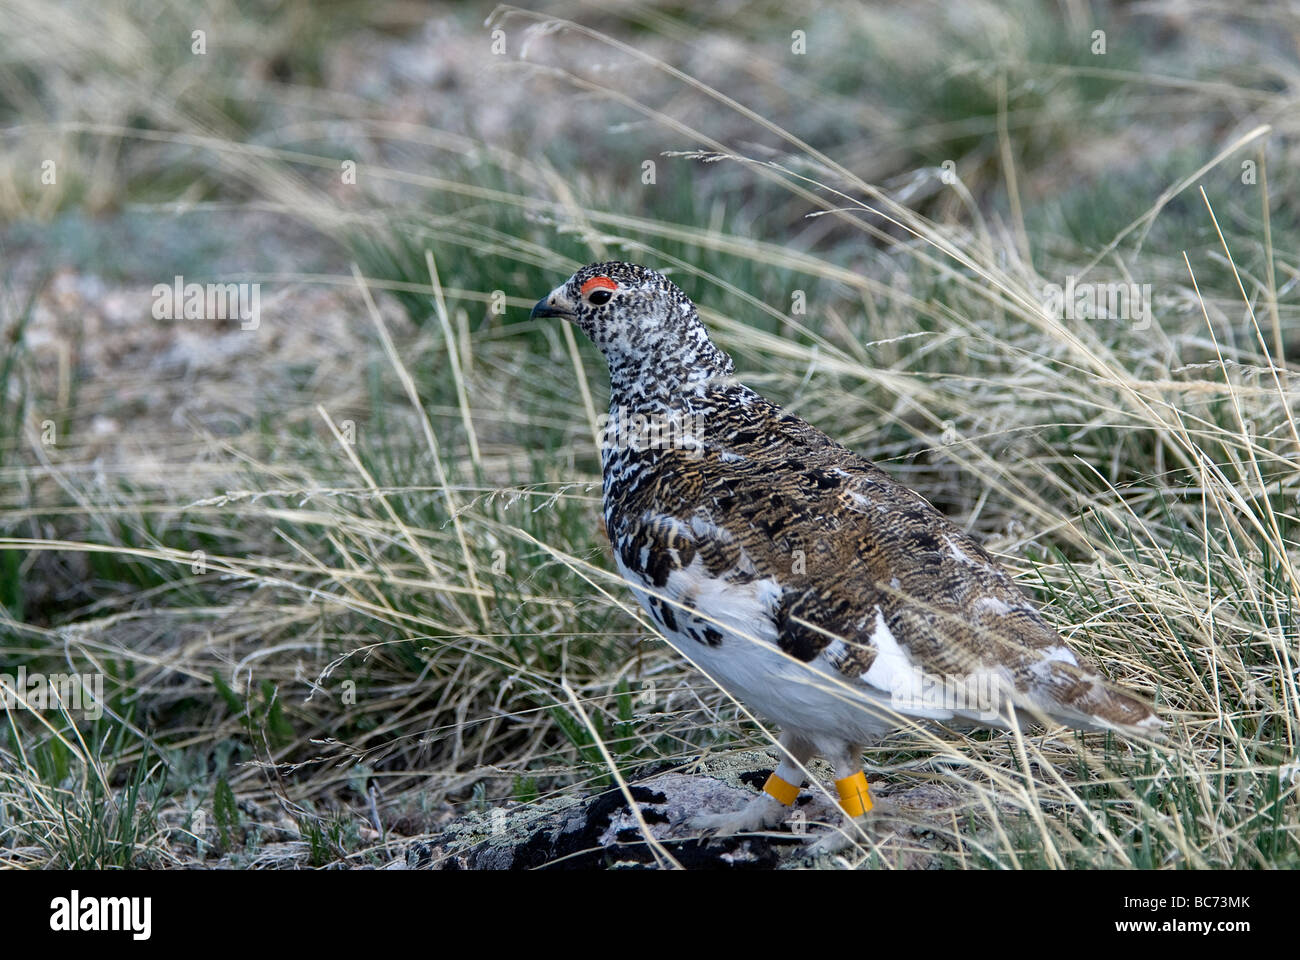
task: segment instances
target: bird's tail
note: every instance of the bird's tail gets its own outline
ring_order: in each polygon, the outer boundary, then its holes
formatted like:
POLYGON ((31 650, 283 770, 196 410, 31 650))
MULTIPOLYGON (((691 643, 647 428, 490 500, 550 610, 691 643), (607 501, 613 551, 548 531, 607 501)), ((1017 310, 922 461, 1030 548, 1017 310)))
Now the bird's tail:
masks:
POLYGON ((1115 730, 1140 737, 1159 738, 1166 723, 1157 716, 1153 707, 1134 694, 1108 685, 1101 677, 1085 668, 1062 661, 1050 661, 1038 674, 1029 692, 1031 700, 1048 716, 1072 727, 1094 730, 1115 730))

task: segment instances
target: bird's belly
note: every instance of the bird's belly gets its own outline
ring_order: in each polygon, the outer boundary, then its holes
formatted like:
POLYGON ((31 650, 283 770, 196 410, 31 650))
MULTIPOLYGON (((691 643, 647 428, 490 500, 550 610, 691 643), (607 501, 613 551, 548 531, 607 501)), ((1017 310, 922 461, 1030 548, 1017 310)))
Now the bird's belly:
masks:
POLYGON ((673 647, 754 713, 816 743, 861 742, 883 735, 897 727, 897 718, 891 712, 889 697, 839 674, 825 663, 804 663, 783 652, 772 642, 758 640, 727 630, 718 646, 705 646, 684 633, 664 631, 673 647))
POLYGON ((657 589, 619 562, 620 569, 639 601, 672 646, 751 711, 818 744, 868 741, 897 727, 897 716, 889 710, 889 696, 844 676, 820 658, 805 663, 780 650, 769 613, 771 600, 780 588, 773 582, 758 579, 742 585, 702 580, 690 571, 674 571, 665 587, 657 589), (689 580, 687 589, 674 578, 689 580), (688 609, 683 607, 687 596, 692 600, 688 609))

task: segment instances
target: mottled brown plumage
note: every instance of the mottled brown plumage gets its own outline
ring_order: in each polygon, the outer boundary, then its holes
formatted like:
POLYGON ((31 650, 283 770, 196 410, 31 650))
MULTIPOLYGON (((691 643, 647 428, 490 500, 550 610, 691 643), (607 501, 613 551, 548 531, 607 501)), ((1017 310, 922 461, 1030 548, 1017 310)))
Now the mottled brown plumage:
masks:
MULTIPOLYGON (((1066 644, 988 553, 919 495, 897 483, 876 466, 763 399, 728 405, 726 387, 709 405, 703 451, 672 448, 656 451, 653 476, 619 499, 608 530, 626 566, 636 569, 641 551, 648 551, 647 578, 655 588, 665 588, 669 571, 687 568, 698 558, 710 576, 738 584, 775 577, 785 588, 773 613, 779 648, 800 661, 809 662, 840 637, 847 647, 833 665, 849 679, 870 669, 877 650, 863 634, 862 617, 879 607, 890 630, 919 667, 936 675, 963 675, 978 667, 1009 667, 1018 690, 1049 692, 1064 712, 1121 726, 1135 725, 1152 715, 1148 706, 1127 695, 1096 689, 1098 680, 1084 668, 1059 660, 1041 681, 1031 669, 1042 664, 1044 652, 1066 644)), ((652 609, 660 619, 671 606, 660 599, 652 609)), ((680 605, 693 608, 691 596, 682 596, 680 605)))

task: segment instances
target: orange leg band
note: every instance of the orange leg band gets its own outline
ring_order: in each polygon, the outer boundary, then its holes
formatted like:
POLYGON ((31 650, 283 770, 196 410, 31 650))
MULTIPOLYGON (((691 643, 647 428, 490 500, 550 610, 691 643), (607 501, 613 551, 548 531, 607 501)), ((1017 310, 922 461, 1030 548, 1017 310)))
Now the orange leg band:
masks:
POLYGON ((860 771, 852 776, 835 781, 842 808, 849 817, 857 817, 871 810, 873 806, 869 791, 868 783, 863 772, 860 771))
POLYGON ((766 781, 763 790, 786 806, 792 805, 798 795, 800 788, 786 781, 773 772, 766 781))

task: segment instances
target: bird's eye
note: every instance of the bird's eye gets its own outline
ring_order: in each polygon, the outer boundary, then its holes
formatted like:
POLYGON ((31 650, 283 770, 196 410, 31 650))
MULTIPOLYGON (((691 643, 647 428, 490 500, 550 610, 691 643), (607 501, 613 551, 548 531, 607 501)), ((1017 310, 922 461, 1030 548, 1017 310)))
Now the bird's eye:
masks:
POLYGON ((611 298, 614 291, 618 289, 617 283, 608 277, 602 276, 597 276, 589 279, 583 284, 579 293, 590 303, 597 306, 607 303, 611 298))

